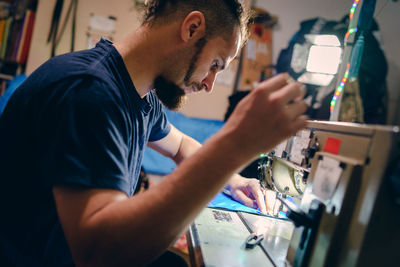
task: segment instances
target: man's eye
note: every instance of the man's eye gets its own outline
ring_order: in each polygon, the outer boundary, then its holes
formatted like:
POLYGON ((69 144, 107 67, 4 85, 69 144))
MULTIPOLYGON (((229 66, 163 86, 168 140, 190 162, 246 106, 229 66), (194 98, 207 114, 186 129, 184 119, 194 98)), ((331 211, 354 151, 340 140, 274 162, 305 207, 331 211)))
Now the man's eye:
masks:
POLYGON ((219 70, 219 65, 218 61, 214 61, 212 64, 211 68, 214 69, 219 70))

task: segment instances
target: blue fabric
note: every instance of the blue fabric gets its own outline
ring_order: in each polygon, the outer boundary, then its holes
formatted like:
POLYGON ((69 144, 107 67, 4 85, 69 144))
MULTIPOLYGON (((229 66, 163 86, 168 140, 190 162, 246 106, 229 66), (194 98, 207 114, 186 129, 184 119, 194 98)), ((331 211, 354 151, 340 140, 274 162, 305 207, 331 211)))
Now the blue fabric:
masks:
MULTIPOLYGON (((164 109, 170 123, 178 129, 189 136, 195 139, 201 143, 203 143, 210 137, 220 130, 224 124, 224 121, 195 118, 189 117, 179 112, 169 111, 171 110, 164 109)), ((170 159, 164 156, 149 148, 146 148, 143 159, 142 165, 144 170, 149 173, 165 175, 170 173, 176 168, 176 164, 170 159)))
MULTIPOLYGON (((229 210, 231 211, 244 212, 255 214, 264 214, 259 211, 259 209, 254 209, 246 206, 238 202, 231 197, 223 193, 218 193, 214 198, 208 205, 208 207, 213 208, 219 208, 229 210)), ((281 211, 277 216, 281 219, 287 219, 286 213, 285 213, 281 211)), ((291 197, 287 197, 287 200, 292 201, 291 197)))
POLYGON ((77 185, 93 188, 107 188, 119 190, 131 196, 135 189, 140 171, 142 156, 148 140, 155 141, 164 137, 170 132, 170 125, 159 101, 154 94, 150 92, 143 100, 136 91, 120 55, 110 42, 101 40, 94 49, 71 53, 56 57, 48 61, 32 74, 12 95, 0 119, 0 207, 4 215, 0 221, 0 240, 6 240, 18 251, 13 260, 21 259, 48 266, 61 266, 71 264, 71 259, 63 233, 60 228, 52 192, 53 185, 77 185))
POLYGON ((17 75, 13 80, 8 83, 7 89, 4 93, 0 98, 0 116, 4 110, 7 103, 11 96, 20 84, 26 79, 26 75, 24 74, 19 74, 21 75, 17 75))
POLYGON ((364 45, 365 45, 363 33, 361 33, 356 42, 352 51, 352 53, 350 59, 350 67, 348 76, 350 81, 356 80, 359 75, 359 71, 361 66, 362 57, 364 52, 364 45))
POLYGON ((262 214, 258 209, 254 209, 246 206, 238 202, 229 196, 223 193, 218 193, 214 198, 208 205, 208 207, 213 208, 221 208, 226 209, 232 211, 238 211, 251 213, 256 214, 262 214))

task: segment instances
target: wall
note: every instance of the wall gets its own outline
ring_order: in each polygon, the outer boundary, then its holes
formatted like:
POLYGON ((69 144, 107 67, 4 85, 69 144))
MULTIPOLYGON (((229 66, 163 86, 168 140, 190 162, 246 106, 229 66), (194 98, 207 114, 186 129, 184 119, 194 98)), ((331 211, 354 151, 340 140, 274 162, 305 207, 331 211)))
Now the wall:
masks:
POLYGON ((202 118, 218 120, 223 120, 225 114, 229 106, 228 97, 233 93, 233 88, 217 84, 215 85, 212 93, 207 93, 203 91, 198 93, 191 94, 187 96, 186 103, 180 111, 184 114, 188 116, 202 118))
MULTIPOLYGON (((117 5, 115 1, 103 0, 80 0, 78 5, 77 12, 75 50, 81 50, 86 48, 87 44, 87 38, 88 26, 91 13, 103 16, 112 16, 117 18, 116 23, 116 31, 113 37, 115 41, 121 39, 127 34, 135 29, 139 26, 138 14, 133 7, 133 0, 119 0, 117 5)), ((56 0, 39 0, 31 48, 26 71, 29 74, 50 57, 51 51, 50 45, 46 43, 52 17, 52 15, 56 0)), ((71 36, 71 23, 69 23, 57 50, 57 54, 69 52, 71 36)), ((65 0, 61 21, 63 21, 70 2, 70 0, 65 0)))
MULTIPOLYGON (((318 16, 328 19, 338 20, 345 14, 349 12, 352 0, 270 0, 255 0, 255 6, 260 7, 279 17, 279 25, 274 29, 273 38, 273 62, 275 62, 281 49, 286 47, 291 36, 298 30, 300 21, 318 16)), ((378 0, 376 11, 378 23, 381 29, 382 39, 385 53, 389 63, 388 85, 389 89, 389 122, 393 124, 400 124, 400 116, 394 116, 400 113, 400 74, 400 53, 397 49, 400 43, 400 27, 398 27, 398 16, 400 12, 400 3, 394 3, 389 0, 378 0)), ((86 35, 90 12, 100 15, 117 17, 115 39, 118 40, 138 26, 138 13, 132 8, 133 0, 118 0, 118 6, 113 1, 101 0, 80 0, 78 8, 77 33, 75 45, 78 50, 86 48, 86 35)), ((222 120, 228 105, 227 97, 232 93, 232 89, 218 84, 210 95, 204 92, 189 95, 186 104, 182 110, 186 115, 205 118, 222 120)), ((47 59, 50 55, 50 47, 45 43, 49 31, 52 12, 56 0, 39 0, 38 10, 31 51, 28 61, 27 73, 30 73, 47 59)), ((68 27, 57 53, 68 52, 70 39, 70 27, 68 27)), ((65 5, 69 4, 69 0, 65 0, 65 5)))

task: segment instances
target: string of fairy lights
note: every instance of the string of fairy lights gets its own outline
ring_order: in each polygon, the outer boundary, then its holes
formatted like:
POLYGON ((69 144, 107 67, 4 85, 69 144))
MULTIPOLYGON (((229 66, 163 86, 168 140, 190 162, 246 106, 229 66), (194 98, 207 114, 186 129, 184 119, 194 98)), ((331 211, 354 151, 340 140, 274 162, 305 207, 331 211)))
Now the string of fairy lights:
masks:
MULTIPOLYGON (((350 63, 347 63, 346 70, 344 76, 339 84, 336 89, 333 97, 330 104, 330 113, 332 114, 336 105, 336 103, 339 98, 343 92, 343 90, 348 80, 350 65, 350 63)), ((356 33, 358 29, 356 28, 358 27, 351 28, 353 17, 360 0, 355 0, 353 3, 352 7, 350 10, 350 14, 349 16, 350 20, 349 25, 350 25, 349 29, 346 34, 344 42, 346 43, 350 35, 356 33)))
POLYGON ((331 114, 333 113, 336 103, 343 91, 344 87, 345 86, 348 79, 349 71, 350 67, 350 63, 348 63, 346 69, 346 71, 342 80, 338 87, 336 89, 333 97, 331 102, 330 109, 331 114))

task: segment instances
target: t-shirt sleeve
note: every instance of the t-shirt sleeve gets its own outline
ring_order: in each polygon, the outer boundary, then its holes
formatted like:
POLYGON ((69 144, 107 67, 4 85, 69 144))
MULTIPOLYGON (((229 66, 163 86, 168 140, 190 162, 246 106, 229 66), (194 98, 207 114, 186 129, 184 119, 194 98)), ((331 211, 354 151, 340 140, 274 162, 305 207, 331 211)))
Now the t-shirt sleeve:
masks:
POLYGON ((62 83, 53 88, 53 95, 44 108, 38 124, 37 141, 38 139, 37 154, 40 164, 40 170, 45 183, 50 186, 59 185, 78 185, 93 188, 104 188, 120 190, 129 195, 130 185, 129 181, 128 152, 128 132, 126 124, 126 116, 121 106, 120 99, 115 91, 107 90, 105 84, 93 78, 86 78, 81 80, 77 80, 72 84, 62 83))
POLYGON ((152 97, 154 97, 153 102, 153 113, 154 111, 153 120, 153 125, 149 138, 149 142, 152 142, 157 141, 163 138, 168 135, 171 129, 171 126, 165 113, 162 107, 162 104, 157 100, 153 94, 152 97))

